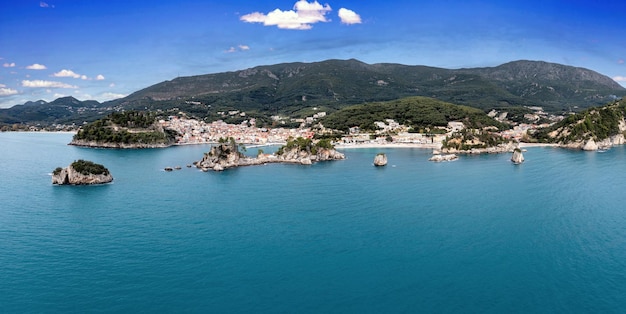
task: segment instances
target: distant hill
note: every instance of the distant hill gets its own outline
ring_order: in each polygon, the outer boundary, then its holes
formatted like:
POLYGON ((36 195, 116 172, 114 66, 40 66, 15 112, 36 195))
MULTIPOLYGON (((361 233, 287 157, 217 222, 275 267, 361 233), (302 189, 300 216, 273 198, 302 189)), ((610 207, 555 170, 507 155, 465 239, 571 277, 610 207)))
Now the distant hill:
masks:
MULTIPOLYGON (((194 100, 213 107, 253 110, 278 114, 298 113, 303 107, 324 106, 335 109, 348 105, 372 101, 384 101, 410 96, 426 96, 458 104, 467 105, 485 110, 505 106, 540 106, 550 111, 568 110, 575 106, 582 108, 603 104, 626 95, 626 89, 611 79, 592 70, 538 61, 515 61, 495 67, 462 69, 453 70, 422 66, 411 66, 396 64, 366 64, 357 60, 330 60, 312 63, 290 63, 256 67, 240 71, 178 78, 157 84, 136 92, 121 100, 121 105, 135 107, 156 105, 184 100, 194 100)), ((194 108, 199 112, 208 111, 206 107, 194 108)))
MULTIPOLYGON (((310 63, 287 63, 255 67, 245 70, 176 78, 140 90, 124 98, 101 104, 94 103, 84 104, 93 113, 106 114, 99 107, 142 110, 183 111, 195 116, 213 120, 221 118, 219 112, 226 110, 241 110, 262 121, 272 115, 302 117, 312 113, 314 107, 321 111, 332 112, 347 106, 368 102, 393 100, 411 96, 425 96, 456 104, 465 105, 485 110, 514 106, 542 106, 546 111, 559 112, 601 105, 626 95, 626 90, 611 79, 592 70, 538 61, 515 61, 495 67, 459 69, 447 69, 424 66, 413 66, 386 63, 380 64, 368 64, 352 59, 348 60, 332 60, 310 63)), ((79 104, 62 107, 47 103, 20 108, 0 109, 0 123, 15 123, 21 121, 74 121, 91 117, 77 115, 79 104)))
POLYGON ((50 102, 41 100, 34 102, 28 102, 22 105, 17 105, 7 109, 0 109, 0 123, 9 124, 20 123, 49 125, 54 123, 63 124, 82 124, 83 121, 92 121, 104 115, 106 111, 102 109, 102 104, 95 100, 81 101, 71 97, 63 97, 50 102))

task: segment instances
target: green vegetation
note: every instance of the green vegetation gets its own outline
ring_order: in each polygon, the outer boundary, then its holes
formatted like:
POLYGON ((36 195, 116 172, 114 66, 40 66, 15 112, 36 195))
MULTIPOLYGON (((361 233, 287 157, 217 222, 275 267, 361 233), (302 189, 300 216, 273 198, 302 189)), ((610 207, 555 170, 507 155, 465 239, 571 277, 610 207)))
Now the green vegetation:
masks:
POLYGON ((535 131, 532 136, 536 141, 543 142, 556 142, 567 143, 591 139, 596 141, 605 139, 620 133, 620 129, 619 125, 626 115, 626 103, 622 104, 622 101, 617 101, 602 107, 590 108, 581 112, 571 115, 550 127, 535 131))
MULTIPOLYGON (((243 153, 239 151, 240 146, 233 137, 227 138, 219 138, 218 143, 220 144, 216 150, 214 146, 208 154, 212 156, 218 157, 220 159, 227 159, 231 153, 236 152, 240 157, 244 157, 243 153), (213 155, 217 153, 217 156, 213 155)), ((245 152, 245 147, 241 146, 243 149, 245 152)))
POLYGON ((508 141, 496 134, 485 130, 468 129, 464 129, 459 132, 457 132, 446 138, 442 144, 442 148, 462 150, 480 149, 489 147, 493 147, 507 142, 508 141))
POLYGON ((311 154, 317 154, 319 149, 333 149, 334 147, 329 139, 324 139, 320 140, 315 144, 312 139, 299 137, 295 139, 292 138, 288 139, 287 143, 279 148, 276 153, 277 156, 284 155, 285 151, 289 151, 295 149, 299 151, 304 151, 311 154))
MULTIPOLYGON (((414 96, 430 97, 446 102, 474 107, 487 111, 495 108, 509 112, 509 120, 521 122, 523 109, 508 109, 526 106, 542 106, 547 112, 558 113, 596 106, 626 95, 626 89, 607 77, 590 70, 550 63, 533 61, 515 61, 495 67, 460 69, 454 70, 423 66, 410 66, 398 64, 367 64, 353 60, 329 60, 311 63, 291 63, 260 66, 245 70, 177 78, 159 83, 136 92, 124 98, 100 104, 96 101, 80 101, 71 97, 60 98, 50 103, 39 101, 0 110, 0 129, 8 129, 13 125, 49 125, 53 124, 80 125, 85 121, 93 121, 115 109, 151 111, 166 115, 178 115, 181 111, 189 116, 209 122, 221 119, 228 123, 239 123, 254 117, 258 126, 275 127, 283 126, 270 119, 274 115, 302 118, 321 111, 331 113, 348 106, 370 102, 382 102, 414 96), (231 111, 246 111, 246 116, 222 114, 231 111)), ((130 126, 122 121, 123 127, 140 127, 141 123, 130 126)))
POLYGON ((79 140, 109 143, 140 144, 165 144, 170 142, 174 136, 171 131, 163 131, 156 123, 156 117, 154 113, 141 112, 135 111, 130 111, 119 113, 113 113, 103 119, 97 120, 82 127, 74 137, 74 140, 79 140))
POLYGON ((63 169, 64 168, 58 167, 53 171, 53 175, 57 175, 60 174, 63 169))
MULTIPOLYGON (((93 162, 80 159, 81 160, 74 161, 71 165, 71 167, 78 172, 84 175, 88 175, 92 174, 97 175, 109 175, 109 170, 100 164, 93 163, 93 162)), ((58 168, 54 170, 56 170, 61 168, 58 168)))
POLYGON ((362 131, 374 131, 378 128, 373 123, 377 121, 385 121, 385 119, 392 119, 401 124, 409 126, 414 130, 422 130, 431 133, 438 127, 445 127, 449 121, 458 121, 463 122, 467 128, 481 128, 489 126, 493 126, 499 129, 507 129, 508 126, 489 117, 481 110, 469 107, 456 105, 425 97, 411 97, 403 99, 385 102, 364 104, 348 107, 331 114, 322 120, 325 127, 347 132, 350 127, 358 126, 362 131))

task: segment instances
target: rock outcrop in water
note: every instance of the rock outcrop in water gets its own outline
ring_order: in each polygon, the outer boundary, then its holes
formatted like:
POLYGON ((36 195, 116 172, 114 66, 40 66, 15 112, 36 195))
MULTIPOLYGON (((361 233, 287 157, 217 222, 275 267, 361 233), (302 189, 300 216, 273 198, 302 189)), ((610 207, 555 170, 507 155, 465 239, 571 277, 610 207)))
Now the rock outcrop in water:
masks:
POLYGON ((315 144, 309 139, 303 139, 299 138, 289 142, 275 153, 270 155, 264 154, 260 154, 256 158, 246 156, 238 151, 238 145, 232 140, 229 142, 224 142, 212 147, 210 151, 204 154, 204 157, 199 161, 195 163, 196 167, 206 171, 211 170, 218 171, 222 171, 226 169, 243 166, 260 165, 270 163, 289 163, 307 165, 320 161, 337 160, 345 159, 344 154, 338 152, 326 143, 321 141, 315 144))
POLYGON ((428 160, 431 161, 438 162, 453 161, 458 159, 458 156, 455 154, 435 154, 428 160))
POLYGON ((524 162, 524 158, 522 152, 519 148, 516 148, 513 153, 511 160, 514 164, 520 164, 524 162))
POLYGON ((386 154, 382 153, 380 153, 376 155, 373 162, 374 164, 374 166, 385 166, 388 162, 388 160, 386 154))
POLYGON ((53 172, 52 179, 52 183, 56 185, 89 185, 109 183, 113 181, 113 178, 108 169, 99 164, 96 164, 90 161, 79 160, 74 162, 65 168, 58 167, 53 172))

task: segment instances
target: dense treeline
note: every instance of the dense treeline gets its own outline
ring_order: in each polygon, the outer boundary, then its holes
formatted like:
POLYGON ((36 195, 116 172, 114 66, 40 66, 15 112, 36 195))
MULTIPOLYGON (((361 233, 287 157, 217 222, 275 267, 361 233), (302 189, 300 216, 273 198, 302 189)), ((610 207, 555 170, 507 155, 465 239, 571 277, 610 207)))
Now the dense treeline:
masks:
MULTIPOLYGON (((107 175, 109 174, 109 170, 101 164, 97 164, 93 162, 80 159, 73 162, 71 165, 76 171, 84 175, 92 174, 96 175, 100 174, 107 175)), ((58 168, 54 171, 56 172, 60 168, 58 168)))
POLYGON ((480 149, 490 147, 494 147, 507 142, 507 141, 499 135, 491 132, 464 129, 459 132, 457 132, 446 138, 446 139, 442 144, 442 148, 451 148, 459 150, 470 150, 475 148, 480 149))
POLYGON ((334 147, 329 139, 322 139, 314 143, 312 139, 308 138, 299 137, 295 139, 290 138, 285 145, 282 146, 277 150, 276 155, 283 155, 286 150, 292 150, 296 147, 298 151, 304 151, 308 153, 317 154, 318 149, 333 149, 334 147))
POLYGON ((146 128, 150 127, 155 123, 156 119, 156 115, 152 112, 130 111, 123 112, 116 112, 111 114, 107 117, 110 121, 119 126, 131 128, 146 128))
POLYGON ((456 105, 425 97, 410 97, 392 101, 362 104, 345 108, 327 116, 322 122, 325 127, 346 132, 351 127, 358 126, 361 130, 372 131, 377 129, 373 122, 392 119, 401 124, 409 126, 415 131, 433 128, 439 126, 446 126, 449 121, 459 121, 464 123, 467 128, 481 128, 489 126, 493 126, 499 129, 507 129, 508 126, 489 117, 482 110, 465 106, 456 105))
POLYGON ((150 113, 134 111, 113 113, 103 119, 97 120, 82 127, 74 137, 74 140, 78 140, 113 143, 136 144, 154 144, 167 143, 172 139, 173 135, 161 130, 155 126, 156 121, 156 117, 154 113, 150 113), (129 131, 129 129, 142 129, 139 131, 129 131))
POLYGON ((533 136, 537 141, 544 142, 561 142, 566 143, 589 139, 602 140, 619 133, 620 129, 619 125, 626 115, 626 104, 621 104, 619 100, 613 103, 603 107, 591 108, 586 110, 569 116, 553 126, 536 131, 533 136), (557 130, 555 138, 549 135, 557 130))

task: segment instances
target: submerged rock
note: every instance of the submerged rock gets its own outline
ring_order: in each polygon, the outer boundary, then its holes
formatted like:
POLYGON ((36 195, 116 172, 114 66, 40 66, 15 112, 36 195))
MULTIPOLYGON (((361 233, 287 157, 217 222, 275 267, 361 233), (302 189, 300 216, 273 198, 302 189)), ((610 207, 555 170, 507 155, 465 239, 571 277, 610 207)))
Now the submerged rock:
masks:
POLYGON ((374 165, 377 166, 385 166, 388 162, 386 154, 382 153, 379 153, 375 156, 374 161, 374 165))

